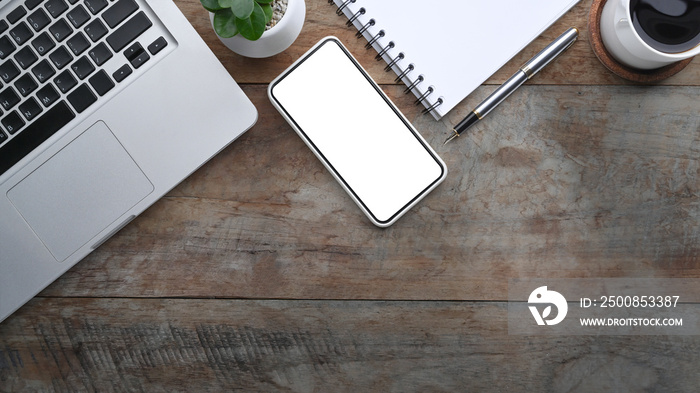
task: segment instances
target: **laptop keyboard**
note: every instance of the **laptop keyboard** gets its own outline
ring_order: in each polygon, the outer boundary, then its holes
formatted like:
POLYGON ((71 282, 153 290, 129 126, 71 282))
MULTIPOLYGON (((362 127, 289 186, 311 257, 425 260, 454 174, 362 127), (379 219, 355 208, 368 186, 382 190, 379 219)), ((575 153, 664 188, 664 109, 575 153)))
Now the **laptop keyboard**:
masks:
POLYGON ((0 175, 49 138, 73 119, 97 103, 114 88, 128 79, 133 78, 132 74, 159 53, 169 44, 165 37, 151 34, 144 38, 146 32, 153 26, 153 22, 134 0, 26 0, 13 8, 0 22, 0 175))

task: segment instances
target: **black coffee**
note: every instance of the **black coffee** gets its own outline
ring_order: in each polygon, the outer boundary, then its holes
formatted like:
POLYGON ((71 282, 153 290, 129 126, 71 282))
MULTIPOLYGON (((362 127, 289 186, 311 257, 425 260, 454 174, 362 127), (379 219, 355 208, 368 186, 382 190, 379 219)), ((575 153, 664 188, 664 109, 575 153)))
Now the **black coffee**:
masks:
POLYGON ((639 35, 648 45, 657 50, 668 53, 679 53, 692 49, 700 44, 700 0, 630 0, 630 6, 631 16, 635 29, 639 35))

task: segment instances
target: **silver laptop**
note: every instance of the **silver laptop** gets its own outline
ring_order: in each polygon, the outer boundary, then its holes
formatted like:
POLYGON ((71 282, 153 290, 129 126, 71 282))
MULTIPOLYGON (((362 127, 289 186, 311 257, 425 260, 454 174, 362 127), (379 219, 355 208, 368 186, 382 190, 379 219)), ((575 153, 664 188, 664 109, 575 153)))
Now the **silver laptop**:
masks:
POLYGON ((255 108, 171 0, 0 0, 0 193, 0 322, 79 261, 254 124, 258 116, 255 108))

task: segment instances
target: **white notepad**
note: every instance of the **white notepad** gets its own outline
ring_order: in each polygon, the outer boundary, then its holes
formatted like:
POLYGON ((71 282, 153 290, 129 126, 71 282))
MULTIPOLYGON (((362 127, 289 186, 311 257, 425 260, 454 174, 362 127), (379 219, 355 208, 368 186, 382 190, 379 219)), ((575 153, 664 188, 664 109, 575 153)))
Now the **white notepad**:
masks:
POLYGON ((391 67, 407 86, 415 85, 412 91, 431 112, 436 119, 441 118, 579 1, 575 0, 462 0, 447 2, 431 2, 419 0, 334 0, 339 10, 348 17, 374 48, 391 67), (411 64, 413 69, 406 72, 411 64))

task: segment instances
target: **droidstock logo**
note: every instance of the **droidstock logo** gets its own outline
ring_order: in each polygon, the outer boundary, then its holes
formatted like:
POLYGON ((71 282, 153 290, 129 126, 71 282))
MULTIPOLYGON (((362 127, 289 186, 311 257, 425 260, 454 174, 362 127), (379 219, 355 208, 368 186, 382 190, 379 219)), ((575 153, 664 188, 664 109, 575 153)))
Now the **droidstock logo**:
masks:
POLYGON ((555 325, 561 322, 565 317, 568 311, 568 305, 566 299, 559 292, 547 290, 547 286, 543 286, 534 290, 530 295, 528 299, 529 308, 538 325, 555 325), (557 310, 554 318, 547 319, 552 313, 552 306, 556 307, 557 310), (543 310, 541 315, 536 305, 547 305, 543 310))

